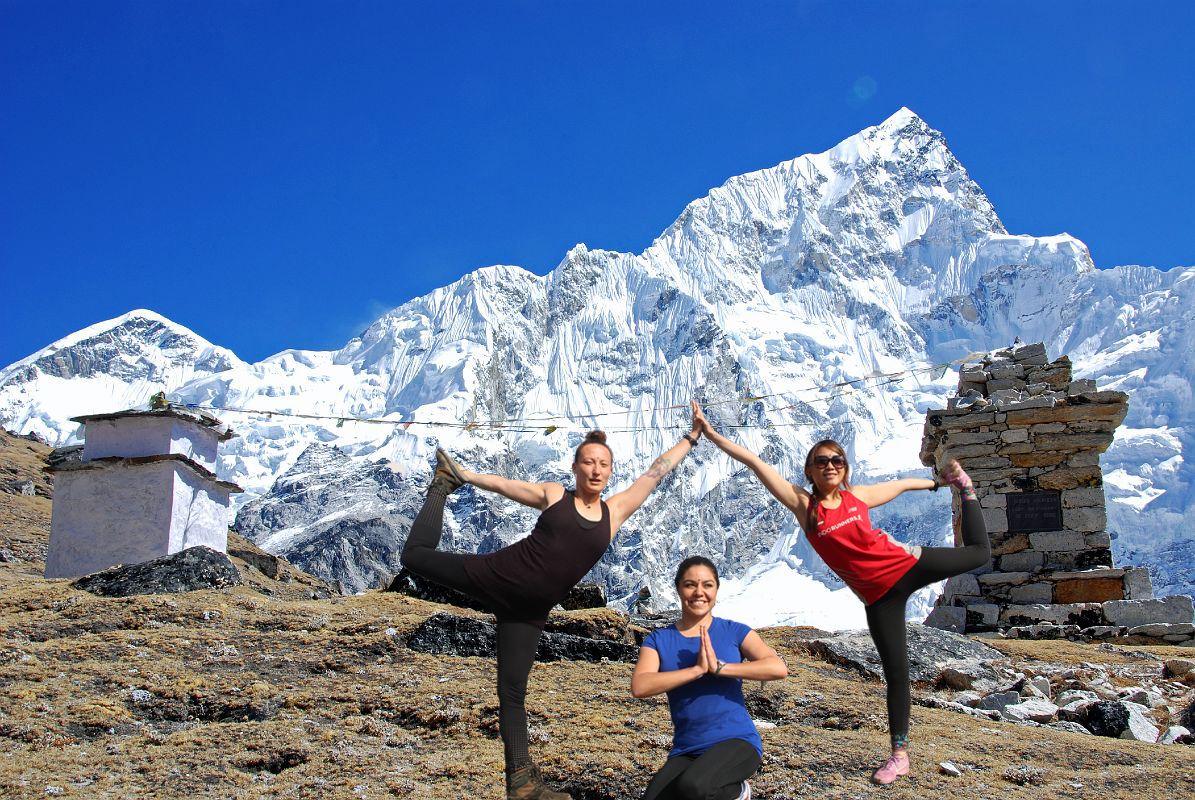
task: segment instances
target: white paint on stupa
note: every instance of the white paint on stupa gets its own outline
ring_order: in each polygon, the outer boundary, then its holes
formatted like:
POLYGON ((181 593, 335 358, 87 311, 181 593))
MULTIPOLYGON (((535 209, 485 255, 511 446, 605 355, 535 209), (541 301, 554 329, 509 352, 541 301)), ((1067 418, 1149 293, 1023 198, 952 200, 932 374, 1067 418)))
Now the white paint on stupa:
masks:
POLYGON ((168 408, 155 411, 132 411, 75 418, 85 425, 85 443, 81 461, 56 467, 54 502, 45 578, 77 577, 120 564, 139 563, 201 545, 226 553, 230 495, 242 491, 234 484, 216 479, 215 470, 218 443, 235 435, 212 416, 182 409, 168 408))

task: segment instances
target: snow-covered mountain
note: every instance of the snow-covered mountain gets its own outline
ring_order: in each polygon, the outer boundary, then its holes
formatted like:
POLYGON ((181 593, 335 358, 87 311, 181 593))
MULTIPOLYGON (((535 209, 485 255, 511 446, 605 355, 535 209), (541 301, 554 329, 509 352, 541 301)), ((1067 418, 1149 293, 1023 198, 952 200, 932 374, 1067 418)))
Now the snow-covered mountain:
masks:
MULTIPOLYGON (((213 347, 165 386, 174 401, 263 412, 222 414, 241 435, 222 450, 222 475, 260 496, 316 442, 364 463, 400 464, 404 495, 425 483, 437 443, 474 469, 534 480, 566 480, 573 447, 592 426, 607 429, 617 462, 611 492, 626 486, 683 433, 688 397, 702 399, 711 420, 795 478, 809 444, 826 436, 840 440, 851 454, 857 483, 923 473, 917 457, 925 409, 942 406, 958 378, 924 371, 891 380, 877 378, 1024 341, 1045 341, 1051 356, 1070 354, 1079 376, 1131 393, 1129 416, 1104 460, 1117 560, 1151 566, 1157 592, 1192 591, 1192 470, 1185 460, 1195 429, 1191 358, 1194 269, 1095 268, 1085 246, 1070 236, 1034 237, 1007 234, 986 197, 949 150, 942 135, 906 108, 828 151, 734 178, 693 203, 641 254, 575 248, 545 277, 514 266, 490 266, 394 309, 337 352, 287 351, 251 365, 213 347), (849 391, 835 385, 872 375, 849 391)), ((662 605, 672 601, 671 569, 686 554, 708 553, 724 568, 723 612, 752 623, 801 622, 835 628, 862 624, 861 608, 812 554, 794 522, 738 464, 703 444, 628 523, 594 574, 621 603, 647 585, 662 605)), ((137 312, 66 339, 0 372, 0 423, 62 443, 74 433, 66 416, 125 408, 148 397, 149 367, 104 369, 91 344, 118 340, 142 355, 156 346, 131 320, 166 321, 137 312), (105 394, 90 395, 90 385, 102 377, 105 394)), ((446 538, 456 549, 495 549, 530 531, 535 512, 467 487, 450 499, 446 538)), ((940 495, 906 495, 875 513, 876 522, 911 542, 940 543, 947 537, 949 510, 940 495)), ((330 470, 343 482, 325 496, 349 517, 362 521, 384 493, 353 502, 353 469, 330 470)), ((330 509, 312 509, 303 535, 288 520, 291 542, 318 540, 330 509)), ((295 492, 298 479, 286 479, 271 496, 295 492)), ((314 487, 324 476, 298 464, 314 487)), ((247 518, 261 542, 272 536, 247 518)))

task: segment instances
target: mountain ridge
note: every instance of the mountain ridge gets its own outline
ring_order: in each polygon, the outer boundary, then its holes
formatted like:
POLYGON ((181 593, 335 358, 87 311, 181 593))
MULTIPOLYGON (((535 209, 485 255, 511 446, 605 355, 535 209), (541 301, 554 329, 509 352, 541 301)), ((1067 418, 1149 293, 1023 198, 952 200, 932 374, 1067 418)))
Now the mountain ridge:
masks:
MULTIPOLYGON (((425 481, 435 445, 447 447, 471 468, 533 480, 562 480, 583 429, 607 428, 617 460, 611 491, 624 487, 680 434, 688 397, 705 401, 711 419, 795 478, 809 443, 828 436, 844 442, 860 480, 872 481, 922 473, 916 458, 924 413, 954 391, 953 377, 926 376, 860 390, 809 391, 873 375, 917 369, 1007 345, 1016 337, 1046 343, 1051 355, 1072 354, 1079 375, 1132 391, 1130 417, 1106 459, 1112 524, 1122 529, 1117 557, 1161 558, 1154 586, 1171 591, 1189 585, 1181 572, 1195 561, 1195 545, 1175 532, 1174 521, 1191 522, 1191 472, 1183 455, 1192 445, 1194 403, 1167 399, 1191 385, 1191 367, 1172 357, 1191 343, 1190 270, 1096 269, 1085 244, 1067 235, 1036 237, 1007 234, 987 197, 945 145, 945 137, 907 109, 827 150, 731 179, 685 207, 674 223, 638 255, 576 246, 544 277, 512 265, 484 267, 386 313, 338 351, 285 351, 255 364, 236 363, 169 388, 173 401, 278 413, 242 417, 243 434, 222 451, 221 473, 260 497, 313 441, 333 445, 351 457, 405 464, 408 480, 425 481), (1146 451, 1165 457, 1169 470, 1138 463, 1146 451), (324 415, 327 421, 286 418, 284 412, 324 415), (389 422, 382 425, 339 420, 355 417, 389 422), (1168 377, 1158 387, 1141 370, 1168 377)), ((751 576, 781 569, 816 582, 807 592, 842 590, 809 550, 790 519, 730 461, 703 448, 632 519, 594 574, 621 603, 646 586, 657 597, 669 597, 669 564, 693 552, 713 552, 733 588, 752 604, 751 576)), ((526 534, 534 515, 476 492, 449 505, 459 549, 494 548, 526 534)), ((876 518, 920 545, 946 542, 949 511, 923 497, 904 497, 876 518)), ((0 419, 26 426, 37 399, 12 400, 13 386, 0 381, 0 419)), ((49 413, 32 413, 60 441, 72 435, 49 413)))

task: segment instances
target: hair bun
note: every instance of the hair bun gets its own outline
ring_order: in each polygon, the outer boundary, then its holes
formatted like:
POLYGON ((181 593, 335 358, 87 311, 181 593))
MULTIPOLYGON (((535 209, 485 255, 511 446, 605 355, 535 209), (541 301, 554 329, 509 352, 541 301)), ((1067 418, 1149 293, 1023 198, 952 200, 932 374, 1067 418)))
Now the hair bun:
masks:
POLYGON ((588 432, 584 440, 585 443, 595 442, 603 444, 606 444, 607 437, 604 431, 598 430, 588 432))

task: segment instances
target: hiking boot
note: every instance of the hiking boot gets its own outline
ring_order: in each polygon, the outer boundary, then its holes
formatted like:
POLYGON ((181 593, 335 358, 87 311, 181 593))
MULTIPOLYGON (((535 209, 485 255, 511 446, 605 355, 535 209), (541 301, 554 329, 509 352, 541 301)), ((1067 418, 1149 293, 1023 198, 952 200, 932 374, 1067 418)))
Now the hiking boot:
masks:
POLYGON ((432 489, 436 489, 447 495, 454 491, 467 483, 463 471, 457 463, 441 449, 437 447, 436 454, 437 462, 434 476, 428 488, 429 493, 432 489))
POLYGON ((507 775, 507 800, 573 800, 570 794, 552 791, 544 782, 537 766, 533 764, 507 775))
POLYGON ((973 491, 973 485, 970 478, 960 465, 957 460, 951 460, 939 473, 940 477, 944 483, 955 486, 960 492, 973 491))
POLYGON ((898 753, 894 752, 884 765, 875 771, 871 778, 872 782, 879 785, 887 785, 893 783, 899 776, 908 775, 910 770, 910 766, 907 753, 898 753))

